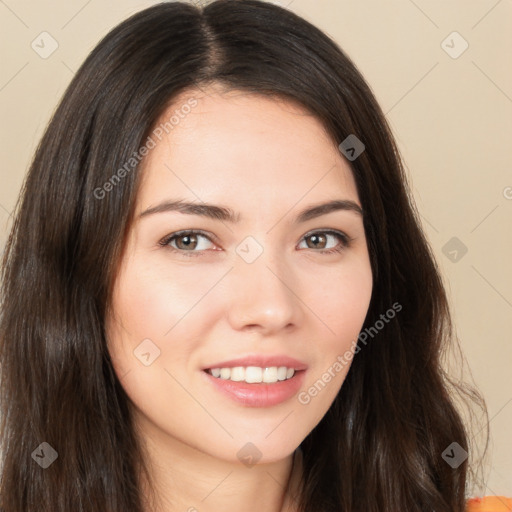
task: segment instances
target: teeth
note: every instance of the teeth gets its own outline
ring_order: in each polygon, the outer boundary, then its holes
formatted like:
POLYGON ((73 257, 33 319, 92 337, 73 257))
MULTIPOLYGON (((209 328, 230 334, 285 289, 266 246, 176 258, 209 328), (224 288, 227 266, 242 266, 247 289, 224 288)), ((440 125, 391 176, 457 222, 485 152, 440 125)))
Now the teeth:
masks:
POLYGON ((269 367, 265 368, 250 366, 249 367, 215 368, 207 371, 214 377, 238 382, 243 381, 249 383, 273 383, 286 380, 292 378, 295 372, 294 368, 288 368, 284 366, 280 367, 269 367))
MULTIPOLYGON (((263 369, 259 367, 248 367, 245 369, 245 378, 245 382, 252 383, 261 383, 262 379, 263 369)), ((241 372, 243 372, 244 370, 243 368, 240 368, 241 372)))
POLYGON ((271 367, 269 368, 265 368, 263 371, 263 376, 262 381, 266 383, 268 383, 277 382, 278 378, 278 371, 277 367, 271 367))
POLYGON ((240 381, 244 380, 244 368, 242 367, 235 367, 231 369, 230 380, 236 381, 240 381))

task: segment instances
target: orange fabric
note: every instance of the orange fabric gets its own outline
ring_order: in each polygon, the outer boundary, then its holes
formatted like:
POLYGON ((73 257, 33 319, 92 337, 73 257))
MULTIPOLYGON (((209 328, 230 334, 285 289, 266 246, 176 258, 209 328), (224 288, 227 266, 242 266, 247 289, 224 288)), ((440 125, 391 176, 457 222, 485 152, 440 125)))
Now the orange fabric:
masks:
POLYGON ((482 498, 473 498, 468 501, 467 504, 466 512, 512 512, 512 499, 507 497, 499 496, 487 496, 482 498))

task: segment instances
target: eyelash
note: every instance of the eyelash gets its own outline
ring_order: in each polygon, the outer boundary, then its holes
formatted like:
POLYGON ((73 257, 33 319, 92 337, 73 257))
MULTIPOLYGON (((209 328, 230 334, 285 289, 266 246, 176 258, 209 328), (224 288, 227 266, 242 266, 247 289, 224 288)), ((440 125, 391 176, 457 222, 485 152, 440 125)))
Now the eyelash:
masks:
MULTIPOLYGON (((159 244, 161 247, 169 249, 173 252, 183 254, 184 256, 191 257, 199 256, 205 251, 187 251, 175 248, 169 245, 172 240, 189 235, 200 235, 208 239, 210 242, 215 243, 207 234, 200 230, 195 230, 185 230, 173 233, 161 240, 159 244)), ((327 254, 340 253, 351 245, 353 239, 344 233, 332 230, 317 230, 303 235, 303 239, 310 237, 317 234, 324 234, 336 236, 342 243, 334 248, 321 250, 312 250, 321 254, 327 254)))

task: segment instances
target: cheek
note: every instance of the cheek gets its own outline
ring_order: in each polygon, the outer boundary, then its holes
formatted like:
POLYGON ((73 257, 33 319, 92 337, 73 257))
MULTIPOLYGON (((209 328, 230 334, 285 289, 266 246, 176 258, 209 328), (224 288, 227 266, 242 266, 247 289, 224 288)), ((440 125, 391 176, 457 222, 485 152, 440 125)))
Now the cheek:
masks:
POLYGON ((107 328, 110 354, 119 375, 123 375, 132 370, 138 370, 142 363, 137 358, 137 354, 150 352, 151 358, 156 356, 154 366, 164 368, 178 368, 185 373, 193 361, 190 357, 202 342, 199 332, 211 324, 216 313, 213 308, 205 306, 208 293, 220 279, 225 271, 215 272, 204 266, 204 271, 197 267, 173 265, 155 258, 148 262, 149 258, 140 258, 135 255, 126 262, 119 275, 114 291, 112 305, 115 316, 109 319, 107 328))
POLYGON ((312 300, 315 304, 319 315, 322 319, 330 336, 326 337, 327 344, 334 350, 341 349, 358 335, 367 313, 371 297, 373 284, 370 263, 363 260, 359 264, 347 266, 343 269, 326 275, 321 290, 312 300))
POLYGON ((368 309, 372 292, 372 278, 370 265, 362 260, 361 264, 349 266, 344 270, 337 269, 332 275, 325 275, 325 284, 317 294, 309 294, 310 304, 314 304, 315 312, 322 321, 324 328, 321 336, 316 337, 315 363, 312 367, 309 377, 297 399, 312 416, 311 421, 312 428, 322 418, 334 400, 340 389, 353 361, 357 338, 362 328, 368 309))
POLYGON ((113 308, 116 312, 118 317, 127 325, 132 336, 162 338, 172 333, 179 324, 196 306, 198 302, 215 282, 217 278, 211 275, 201 276, 187 268, 156 263, 150 265, 141 260, 135 259, 120 277, 118 286, 113 297, 113 308))
POLYGON ((172 424, 179 430, 190 430, 185 417, 175 416, 172 411, 179 410, 188 411, 188 419, 201 416, 201 407, 191 400, 187 390, 179 383, 184 383, 191 367, 191 356, 200 344, 200 337, 192 332, 195 327, 199 329, 198 314, 204 319, 207 313, 198 302, 218 279, 210 275, 200 279, 188 269, 174 267, 171 273, 169 265, 149 264, 135 258, 126 264, 119 276, 112 299, 112 308, 116 315, 107 321, 107 337, 109 341, 109 352, 117 375, 125 391, 137 409, 164 428, 172 424))

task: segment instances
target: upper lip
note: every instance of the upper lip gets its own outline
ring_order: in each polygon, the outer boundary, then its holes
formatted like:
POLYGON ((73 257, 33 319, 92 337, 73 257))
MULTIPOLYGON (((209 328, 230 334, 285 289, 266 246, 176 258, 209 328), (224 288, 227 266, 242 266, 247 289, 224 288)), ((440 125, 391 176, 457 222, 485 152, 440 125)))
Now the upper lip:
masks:
POLYGON ((284 355, 265 355, 253 355, 234 359, 226 361, 221 361, 203 368, 203 370, 215 368, 247 367, 252 366, 265 368, 268 367, 278 367, 283 366, 297 370, 304 370, 308 367, 305 363, 294 358, 284 355))

